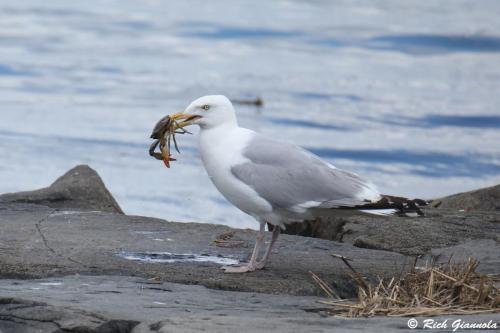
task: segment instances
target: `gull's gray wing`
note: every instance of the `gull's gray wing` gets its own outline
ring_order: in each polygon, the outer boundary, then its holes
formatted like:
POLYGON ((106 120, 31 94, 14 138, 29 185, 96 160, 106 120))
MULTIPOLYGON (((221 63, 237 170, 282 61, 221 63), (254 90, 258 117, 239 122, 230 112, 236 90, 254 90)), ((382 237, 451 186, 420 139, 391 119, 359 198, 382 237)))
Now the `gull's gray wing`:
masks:
POLYGON ((272 140, 256 133, 242 153, 249 161, 232 167, 231 171, 235 177, 251 187, 275 208, 309 208, 316 207, 327 208, 356 206, 379 198, 379 195, 373 184, 352 173, 338 169, 326 163, 315 155, 297 146, 272 140))

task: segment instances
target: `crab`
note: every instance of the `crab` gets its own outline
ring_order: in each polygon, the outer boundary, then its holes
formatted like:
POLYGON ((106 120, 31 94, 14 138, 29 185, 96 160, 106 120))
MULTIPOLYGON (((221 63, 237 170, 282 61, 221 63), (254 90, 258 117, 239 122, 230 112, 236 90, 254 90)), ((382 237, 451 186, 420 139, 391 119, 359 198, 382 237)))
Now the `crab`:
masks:
POLYGON ((175 161, 176 159, 171 157, 170 150, 172 140, 173 141, 175 149, 178 153, 180 153, 175 136, 177 134, 183 134, 187 133, 191 134, 190 132, 184 129, 182 125, 177 122, 174 117, 167 115, 159 120, 155 126, 150 137, 155 140, 151 145, 149 149, 149 155, 159 160, 162 160, 167 168, 170 168, 170 161, 175 161), (160 148, 160 152, 155 151, 159 144, 160 148))

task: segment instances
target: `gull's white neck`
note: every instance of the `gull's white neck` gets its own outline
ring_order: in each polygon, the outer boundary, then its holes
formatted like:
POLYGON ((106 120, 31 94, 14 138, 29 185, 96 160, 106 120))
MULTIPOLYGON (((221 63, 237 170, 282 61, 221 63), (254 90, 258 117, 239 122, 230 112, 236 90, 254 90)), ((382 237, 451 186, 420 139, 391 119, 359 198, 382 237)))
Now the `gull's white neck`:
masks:
POLYGON ((210 177, 213 172, 214 168, 228 168, 238 162, 244 162, 244 158, 242 154, 243 149, 250 140, 254 132, 244 128, 239 127, 236 122, 227 122, 213 127, 201 128, 199 136, 199 148, 202 160, 206 169, 210 177))

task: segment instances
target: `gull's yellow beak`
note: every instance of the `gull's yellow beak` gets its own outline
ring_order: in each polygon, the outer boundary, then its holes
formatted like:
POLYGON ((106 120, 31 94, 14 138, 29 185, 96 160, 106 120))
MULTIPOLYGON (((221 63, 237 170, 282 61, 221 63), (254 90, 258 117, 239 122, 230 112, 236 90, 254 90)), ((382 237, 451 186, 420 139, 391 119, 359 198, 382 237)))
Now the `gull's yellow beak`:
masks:
POLYGON ((201 116, 197 115, 187 114, 179 112, 180 113, 176 113, 169 116, 172 121, 175 121, 174 126, 175 129, 179 129, 192 124, 194 120, 201 118, 201 116))

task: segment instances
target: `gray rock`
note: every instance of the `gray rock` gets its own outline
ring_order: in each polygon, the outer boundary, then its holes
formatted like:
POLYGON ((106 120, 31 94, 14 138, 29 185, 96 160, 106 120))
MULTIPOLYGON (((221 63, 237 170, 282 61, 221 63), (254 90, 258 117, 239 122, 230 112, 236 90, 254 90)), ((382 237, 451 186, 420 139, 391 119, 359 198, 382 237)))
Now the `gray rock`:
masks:
POLYGON ((473 258, 479 261, 478 271, 485 274, 498 274, 500 270, 500 242, 490 239, 483 239, 481 240, 471 240, 464 243, 449 247, 431 250, 429 254, 423 257, 422 261, 433 262, 437 264, 442 264, 446 263, 451 259, 452 262, 464 262, 471 258, 473 258))
POLYGON ((426 216, 415 218, 389 217, 385 218, 362 216, 314 221, 306 223, 302 226, 295 226, 294 230, 287 232, 299 231, 300 234, 314 237, 318 237, 350 243, 358 247, 398 252, 407 255, 423 255, 432 249, 453 246, 473 239, 489 239, 500 241, 498 237, 500 233, 500 213, 495 211, 489 212, 474 211, 470 212, 462 212, 455 210, 432 209, 426 211, 426 216))
POLYGON ((0 277, 13 277, 22 278, 55 276, 78 273, 107 275, 112 274, 157 277, 163 281, 202 285, 217 289, 297 295, 315 295, 322 294, 310 277, 309 271, 313 271, 332 285, 342 297, 355 296, 356 288, 345 265, 338 259, 331 257, 333 252, 353 259, 352 265, 360 272, 374 279, 400 272, 411 259, 396 253, 363 249, 350 245, 318 239, 284 235, 280 237, 267 269, 242 275, 236 274, 224 274, 215 262, 224 258, 242 261, 249 260, 257 231, 232 229, 224 226, 194 223, 177 223, 151 218, 99 212, 62 211, 43 206, 24 204, 0 204, 0 277), (171 263, 155 263, 153 259, 165 256, 164 252, 181 255, 190 254, 199 256, 204 262, 181 260, 171 263), (234 231, 234 236, 223 248, 213 242, 220 234, 234 231), (149 255, 149 260, 129 260, 125 258, 144 258, 149 255))
MULTIPOLYGON (((130 328, 122 332, 129 332, 139 322, 143 323, 135 331, 149 332, 155 330, 170 331, 174 328, 185 330, 210 326, 214 329, 219 326, 231 326, 234 330, 239 324, 245 332, 256 328, 251 322, 264 329, 275 329, 283 326, 280 331, 289 331, 294 327, 308 327, 323 330, 331 320, 322 318, 317 314, 325 306, 318 303, 319 297, 297 297, 293 296, 211 290, 202 286, 153 281, 142 278, 125 276, 74 276, 36 280, 0 280, 4 303, 12 303, 0 306, 0 329, 4 318, 20 317, 46 321, 43 325, 58 325, 67 330, 77 327, 84 328, 91 332, 97 331, 111 322, 130 328), (66 319, 71 316, 73 320, 71 326, 66 319), (42 309, 44 313, 43 319, 39 316, 42 309), (23 303, 22 311, 19 306, 14 304, 23 303), (292 323, 304 319, 302 324, 292 323), (31 301, 19 301, 19 299, 30 299, 31 301), (246 330, 244 326, 245 321, 248 325, 246 330)), ((229 332, 229 327, 224 329, 229 332)))
MULTIPOLYGON (((314 238, 285 235, 280 237, 267 269, 242 275, 223 274, 219 263, 229 260, 243 261, 249 258, 256 235, 254 230, 239 230, 217 225, 190 223, 178 223, 138 216, 125 216, 94 170, 80 165, 58 179, 51 187, 35 191, 0 196, 0 333, 15 332, 143 333, 160 332, 253 332, 257 331, 288 332, 350 332, 358 331, 397 332, 407 328, 407 318, 364 318, 352 319, 324 316, 325 305, 317 302, 323 293, 311 279, 309 272, 315 272, 342 297, 354 297, 357 289, 344 264, 330 254, 339 254, 353 259, 352 264, 356 270, 372 280, 396 275, 413 264, 414 258, 405 256, 428 253, 422 260, 447 260, 452 253, 458 261, 472 256, 481 260, 480 270, 486 273, 499 273, 499 230, 500 212, 460 212, 456 210, 431 209, 425 218, 391 218, 387 219, 363 217, 338 219, 325 223, 325 227, 297 225, 295 232, 339 240, 343 243, 314 238)), ((498 322, 498 314, 459 317, 467 322, 498 322)), ((436 321, 447 319, 439 316, 436 321)))
POLYGON ((44 302, 20 299, 16 297, 0 297, 0 332, 23 332, 28 333, 51 332, 85 332, 108 333, 130 332, 139 322, 128 320, 113 320, 107 319, 97 314, 68 307, 59 307, 50 305, 44 302))
POLYGON ((86 165, 80 165, 73 168, 59 178, 49 187, 38 190, 6 194, 0 195, 0 202, 30 203, 43 205, 54 208, 63 209, 90 210, 98 210, 96 211, 123 213, 119 205, 105 186, 101 178, 93 169, 86 165))
POLYGON ((500 211, 500 184, 495 186, 457 194, 438 199, 432 200, 431 206, 436 208, 447 209, 464 210, 468 211, 472 210, 495 211, 500 211))
POLYGON ((361 216, 341 218, 327 218, 291 224, 284 233, 347 242, 359 247, 393 251, 409 255, 419 255, 427 253, 430 249, 446 247, 465 242, 470 239, 493 239, 499 241, 500 197, 500 185, 496 186, 454 195, 440 199, 433 200, 426 212, 426 217, 412 218, 391 217, 387 218, 361 216))
MULTIPOLYGON (((74 275, 40 280, 0 280, 0 289, 3 295, 0 299, 0 332, 50 332, 125 333, 178 332, 282 332, 400 332, 407 327, 408 318, 381 317, 371 318, 349 318, 324 316, 325 305, 318 302, 322 298, 306 296, 271 295, 258 293, 211 290, 201 286, 159 282, 136 277, 124 276, 88 276, 74 275)), ((498 321, 498 315, 459 316, 462 320, 472 322, 498 321)), ((458 316, 448 316, 449 326, 458 316)), ((435 317, 435 321, 443 321, 447 317, 435 317)), ((421 327, 424 318, 418 318, 421 327)))

